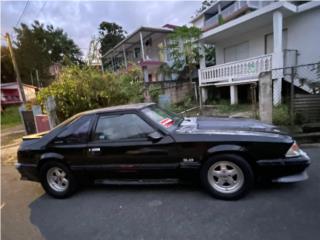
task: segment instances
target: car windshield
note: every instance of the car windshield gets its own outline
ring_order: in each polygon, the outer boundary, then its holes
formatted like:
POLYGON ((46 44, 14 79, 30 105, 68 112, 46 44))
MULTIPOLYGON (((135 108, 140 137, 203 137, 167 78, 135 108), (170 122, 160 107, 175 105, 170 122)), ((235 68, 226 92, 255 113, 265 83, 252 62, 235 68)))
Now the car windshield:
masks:
POLYGON ((142 109, 142 112, 155 122, 163 127, 164 127, 169 130, 172 130, 176 128, 183 120, 183 118, 175 114, 161 108, 155 105, 153 105, 153 106, 142 109))

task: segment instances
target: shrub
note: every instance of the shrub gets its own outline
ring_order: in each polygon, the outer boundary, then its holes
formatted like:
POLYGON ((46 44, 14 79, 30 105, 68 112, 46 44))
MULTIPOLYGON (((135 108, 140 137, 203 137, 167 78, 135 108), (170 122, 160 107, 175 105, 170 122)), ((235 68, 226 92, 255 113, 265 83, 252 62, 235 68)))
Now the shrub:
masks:
POLYGON ((283 104, 273 108, 273 124, 278 125, 290 125, 290 118, 289 113, 288 106, 283 104))
POLYGON ((159 101, 159 95, 162 94, 163 91, 160 84, 151 84, 149 87, 149 94, 151 98, 151 101, 158 103, 159 101))
POLYGON ((189 96, 184 99, 184 100, 180 102, 175 104, 171 104, 168 108, 168 110, 173 112, 175 113, 179 113, 194 107, 197 106, 197 103, 194 102, 192 98, 192 97, 189 96))
POLYGON ((59 120, 63 120, 77 113, 91 109, 135 102, 139 102, 143 100, 142 75, 141 71, 137 66, 133 66, 127 71, 116 73, 106 72, 102 74, 99 70, 87 67, 83 68, 76 66, 71 66, 63 69, 56 81, 52 83, 48 88, 41 89, 37 97, 39 103, 43 106, 46 100, 49 96, 54 96, 57 109, 57 115, 59 120))

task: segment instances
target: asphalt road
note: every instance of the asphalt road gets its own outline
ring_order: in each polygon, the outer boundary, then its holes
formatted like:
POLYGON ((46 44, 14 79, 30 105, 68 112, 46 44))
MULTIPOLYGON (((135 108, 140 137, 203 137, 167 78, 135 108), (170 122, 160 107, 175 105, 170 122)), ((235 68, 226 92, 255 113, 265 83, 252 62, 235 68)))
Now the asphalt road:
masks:
POLYGON ((86 240, 95 239, 189 239, 256 239, 306 240, 320 238, 320 147, 303 148, 313 160, 309 172, 310 180, 301 183, 280 185, 276 184, 266 187, 257 186, 246 198, 232 202, 217 200, 212 198, 198 187, 177 185, 165 186, 95 186, 83 190, 71 198, 64 200, 52 199, 44 193, 39 184, 19 180, 19 176, 12 166, 2 167, 2 210, 2 240, 38 239, 59 240, 69 239, 86 240))

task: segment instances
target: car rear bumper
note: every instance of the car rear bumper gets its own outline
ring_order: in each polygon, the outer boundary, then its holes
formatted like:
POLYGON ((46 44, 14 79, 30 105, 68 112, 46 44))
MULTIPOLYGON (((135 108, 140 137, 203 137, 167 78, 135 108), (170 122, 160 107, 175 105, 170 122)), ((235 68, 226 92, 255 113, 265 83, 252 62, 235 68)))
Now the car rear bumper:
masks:
POLYGON ((308 176, 305 170, 311 163, 311 161, 307 154, 301 150, 301 155, 297 157, 291 157, 280 159, 276 159, 258 160, 257 162, 259 174, 263 177, 271 179, 275 182, 297 182, 307 180, 308 176))
POLYGON ((38 170, 37 171, 37 166, 38 165, 34 164, 16 163, 16 168, 21 175, 21 180, 39 181, 38 170))

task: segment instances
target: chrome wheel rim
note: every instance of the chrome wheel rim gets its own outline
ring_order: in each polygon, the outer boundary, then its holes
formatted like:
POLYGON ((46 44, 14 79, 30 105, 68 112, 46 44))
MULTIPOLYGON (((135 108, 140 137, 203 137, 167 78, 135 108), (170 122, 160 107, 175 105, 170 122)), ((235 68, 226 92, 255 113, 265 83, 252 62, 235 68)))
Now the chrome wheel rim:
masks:
POLYGON ((242 170, 235 164, 231 162, 227 161, 218 161, 211 166, 208 171, 208 180, 210 185, 217 191, 223 193, 233 193, 237 191, 243 186, 244 182, 244 175, 242 170))
POLYGON ((69 185, 69 181, 67 178, 66 172, 60 168, 58 167, 52 167, 54 168, 50 168, 47 173, 47 181, 50 187, 54 190, 58 192, 62 192, 66 190, 67 189, 69 185))

